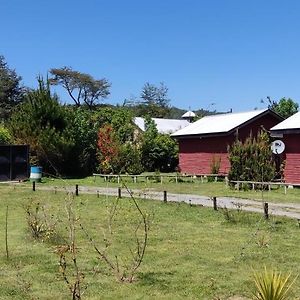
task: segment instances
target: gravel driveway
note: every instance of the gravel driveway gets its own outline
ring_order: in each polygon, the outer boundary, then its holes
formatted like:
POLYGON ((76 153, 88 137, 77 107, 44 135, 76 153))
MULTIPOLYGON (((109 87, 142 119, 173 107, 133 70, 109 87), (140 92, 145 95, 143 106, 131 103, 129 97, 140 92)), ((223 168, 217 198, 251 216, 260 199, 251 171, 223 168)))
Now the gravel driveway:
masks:
MULTIPOLYGON (((217 206, 219 207, 231 209, 240 209, 247 211, 262 213, 264 212, 264 204, 262 201, 238 198, 226 197, 217 197, 217 206)), ((284 216, 291 218, 300 219, 300 204, 290 203, 268 203, 270 215, 284 216)), ((176 202, 184 202, 189 204, 198 205, 209 207, 213 207, 213 200, 209 197, 190 194, 181 194, 167 193, 167 201, 176 202)), ((97 194, 113 196, 118 196, 118 188, 105 188, 95 187, 79 186, 79 193, 92 194, 97 194)), ((130 191, 135 197, 145 199, 163 201, 164 199, 164 193, 151 190, 152 189, 140 190, 134 190, 136 189, 130 191)), ((63 191, 70 192, 75 192, 75 188, 73 187, 60 188, 56 187, 38 187, 38 189, 63 191)), ((129 191, 122 187, 121 192, 122 197, 130 197, 129 191)))

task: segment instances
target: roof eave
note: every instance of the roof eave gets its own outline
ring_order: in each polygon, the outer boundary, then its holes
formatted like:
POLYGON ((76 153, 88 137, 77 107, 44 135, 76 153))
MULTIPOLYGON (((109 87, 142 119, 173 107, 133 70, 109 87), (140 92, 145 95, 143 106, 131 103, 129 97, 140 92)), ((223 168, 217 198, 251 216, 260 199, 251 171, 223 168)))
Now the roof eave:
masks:
POLYGON ((232 133, 239 129, 244 127, 251 123, 252 122, 269 113, 275 117, 278 118, 279 121, 283 121, 285 119, 278 114, 272 110, 270 109, 266 109, 266 110, 257 115, 252 118, 248 120, 243 123, 240 124, 234 128, 229 131, 229 133, 232 133))
POLYGON ((271 136, 274 136, 286 134, 299 134, 300 132, 300 128, 291 128, 289 129, 277 129, 271 130, 271 136))
POLYGON ((215 137, 220 136, 225 136, 230 134, 230 132, 220 132, 216 133, 200 134, 178 135, 175 135, 177 136, 171 135, 172 138, 177 139, 182 139, 199 138, 215 137))

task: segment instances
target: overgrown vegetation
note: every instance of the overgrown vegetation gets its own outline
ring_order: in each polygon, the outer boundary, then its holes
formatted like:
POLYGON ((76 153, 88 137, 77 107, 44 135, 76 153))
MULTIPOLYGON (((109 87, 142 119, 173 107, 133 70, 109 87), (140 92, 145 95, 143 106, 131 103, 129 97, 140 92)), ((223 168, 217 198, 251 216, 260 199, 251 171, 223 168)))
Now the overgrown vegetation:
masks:
POLYGON ((269 135, 265 132, 261 131, 256 137, 251 136, 247 138, 244 142, 237 140, 228 150, 229 154, 229 158, 231 166, 228 176, 228 180, 233 180, 251 181, 260 182, 264 181, 267 182, 273 180, 275 176, 275 165, 272 158, 272 152, 270 146, 269 135))
POLYGON ((64 173, 66 166, 67 158, 71 156, 71 150, 74 145, 70 129, 70 115, 65 108, 58 103, 58 96, 51 94, 49 83, 41 78, 37 79, 39 84, 38 89, 30 91, 25 95, 25 100, 14 112, 10 121, 9 126, 14 142, 18 144, 29 144, 31 152, 31 163, 43 166, 45 172, 54 173, 64 173))
MULTIPOLYGON (((42 165, 44 173, 68 176, 85 176, 97 171, 104 173, 120 173, 139 174, 145 170, 152 170, 167 171, 174 170, 177 165, 177 155, 178 149, 175 141, 167 135, 158 133, 156 126, 148 116, 146 133, 141 132, 133 122, 133 113, 126 107, 93 107, 93 111, 82 105, 72 106, 61 105, 57 95, 52 93, 50 89, 50 81, 39 77, 37 89, 27 91, 24 97, 24 102, 19 105, 13 112, 7 128, 0 126, 0 143, 30 144, 30 164, 35 165, 42 165)), ((71 90, 78 90, 80 101, 92 101, 96 100, 81 100, 85 88, 79 86, 83 83, 66 83, 71 90)), ((66 72, 71 70, 63 70, 66 72)), ((93 95, 85 95, 89 97, 93 95)))
POLYGON ((147 117, 145 119, 145 132, 142 137, 141 150, 142 157, 142 161, 147 171, 156 171, 169 172, 175 170, 178 164, 178 145, 170 136, 166 134, 162 134, 158 133, 156 126, 154 122, 151 118, 147 117))
POLYGON ((44 241, 49 241, 56 233, 56 226, 57 220, 52 213, 49 212, 45 204, 41 204, 40 202, 30 201, 26 207, 27 221, 28 226, 31 234, 34 239, 44 241))

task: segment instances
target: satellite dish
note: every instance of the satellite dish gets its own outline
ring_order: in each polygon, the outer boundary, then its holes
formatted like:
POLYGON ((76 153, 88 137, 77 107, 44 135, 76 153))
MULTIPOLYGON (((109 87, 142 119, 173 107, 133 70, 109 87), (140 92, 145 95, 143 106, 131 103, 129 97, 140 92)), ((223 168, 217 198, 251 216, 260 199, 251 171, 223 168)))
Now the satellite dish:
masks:
POLYGON ((283 152, 285 149, 285 145, 283 141, 279 140, 276 140, 272 142, 271 147, 273 153, 275 154, 279 154, 283 153, 283 152))

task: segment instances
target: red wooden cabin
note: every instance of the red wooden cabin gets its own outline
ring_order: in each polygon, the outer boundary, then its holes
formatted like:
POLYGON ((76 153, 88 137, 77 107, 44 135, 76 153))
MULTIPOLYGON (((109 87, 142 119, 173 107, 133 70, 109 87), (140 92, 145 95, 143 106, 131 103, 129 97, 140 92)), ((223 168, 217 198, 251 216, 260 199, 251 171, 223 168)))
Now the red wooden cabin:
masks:
POLYGON ((243 140, 251 134, 256 135, 263 128, 268 130, 275 125, 282 121, 282 118, 272 111, 268 109, 237 113, 231 113, 207 116, 178 131, 171 135, 171 136, 179 141, 179 168, 182 173, 199 175, 202 174, 211 174, 213 161, 220 161, 219 174, 228 174, 230 166, 227 149, 237 138, 243 140))
POLYGON ((282 158, 285 159, 284 170, 284 179, 286 183, 296 184, 300 184, 300 111, 275 126, 271 128, 271 135, 272 137, 283 141, 285 145, 285 149, 282 155, 282 158))

